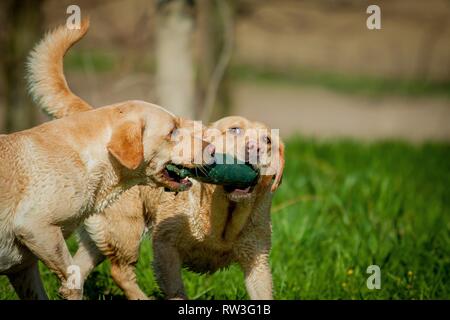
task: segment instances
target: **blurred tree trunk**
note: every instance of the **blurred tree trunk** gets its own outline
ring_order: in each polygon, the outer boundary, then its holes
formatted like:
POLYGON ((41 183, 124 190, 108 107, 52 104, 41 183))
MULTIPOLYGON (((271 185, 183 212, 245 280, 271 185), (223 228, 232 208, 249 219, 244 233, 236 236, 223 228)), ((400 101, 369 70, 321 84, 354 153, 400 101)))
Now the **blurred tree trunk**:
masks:
POLYGON ((157 5, 157 47, 156 51, 157 69, 156 79, 159 103, 176 114, 182 116, 207 121, 218 118, 226 114, 230 103, 226 69, 231 58, 234 29, 232 19, 232 7, 230 1, 222 0, 158 0, 157 5), (194 35, 197 31, 197 56, 194 58, 194 35))
POLYGON ((157 32, 156 59, 157 63, 156 72, 158 103, 177 115, 191 119, 195 117, 195 78, 193 52, 192 46, 193 42, 194 18, 193 1, 183 0, 159 0, 157 3, 157 32))
POLYGON ((214 31, 216 30, 215 25, 216 23, 214 17, 214 5, 213 0, 197 0, 197 23, 198 35, 197 58, 199 62, 198 65, 197 92, 198 100, 203 103, 197 105, 196 114, 201 114, 203 111, 203 107, 207 92, 209 82, 213 73, 216 53, 218 49, 218 44, 215 40, 216 35, 214 31))
POLYGON ((25 77, 26 73, 26 59, 29 52, 39 39, 41 35, 41 30, 43 19, 41 8, 43 2, 35 0, 22 0, 18 1, 10 0, 2 0, 0 3, 0 10, 2 13, 0 17, 1 30, 0 39, 0 76, 3 90, 0 93, 1 100, 0 105, 3 105, 3 125, 0 125, 7 132, 11 132, 26 129, 36 124, 37 109, 33 106, 30 98, 27 93, 27 89, 25 77))
POLYGON ((231 1, 223 0, 197 0, 198 56, 199 63, 198 68, 197 91, 200 103, 200 107, 197 113, 203 121, 207 122, 214 119, 218 119, 228 113, 230 105, 229 82, 226 70, 230 61, 232 52, 234 27, 232 19, 232 15, 233 9, 231 1))
POLYGON ((432 64, 433 56, 435 52, 436 46, 441 39, 446 29, 446 25, 448 22, 446 16, 436 17, 427 29, 424 29, 424 33, 418 49, 417 62, 416 72, 415 77, 418 79, 429 80, 431 64, 432 64))

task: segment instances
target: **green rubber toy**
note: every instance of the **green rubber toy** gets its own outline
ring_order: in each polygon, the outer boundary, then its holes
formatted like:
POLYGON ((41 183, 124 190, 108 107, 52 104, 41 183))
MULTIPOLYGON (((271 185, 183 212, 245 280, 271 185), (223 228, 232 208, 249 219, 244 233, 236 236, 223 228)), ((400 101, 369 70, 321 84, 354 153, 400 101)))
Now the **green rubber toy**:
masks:
POLYGON ((255 185, 259 174, 250 164, 243 163, 232 156, 227 154, 215 154, 215 160, 216 160, 214 164, 194 169, 181 168, 175 165, 170 164, 166 166, 167 170, 171 171, 177 174, 180 178, 191 177, 202 182, 227 186, 237 188, 246 188, 255 185))
POLYGON ((206 167, 204 172, 200 172, 195 178, 201 181, 208 183, 216 184, 238 188, 242 188, 244 189, 255 184, 259 174, 250 164, 246 164, 227 154, 216 154, 215 157, 216 162, 212 165, 206 167))

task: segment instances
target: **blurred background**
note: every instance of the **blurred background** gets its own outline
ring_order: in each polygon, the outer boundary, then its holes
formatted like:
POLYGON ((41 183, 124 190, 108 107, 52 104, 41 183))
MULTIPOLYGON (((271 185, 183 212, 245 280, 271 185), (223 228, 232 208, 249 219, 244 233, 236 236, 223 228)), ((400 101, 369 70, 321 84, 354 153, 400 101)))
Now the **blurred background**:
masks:
POLYGON ((450 2, 446 0, 415 1, 411 0, 375 1, 381 8, 382 30, 369 30, 366 26, 366 9, 372 2, 361 0, 239 0, 231 1, 197 0, 148 1, 144 0, 95 0, 89 1, 27 0, 17 1, 7 0, 0 3, 0 132, 11 132, 26 128, 48 119, 32 104, 26 92, 25 63, 28 53, 47 30, 64 23, 69 15, 65 11, 70 4, 78 4, 82 17, 91 16, 91 27, 87 36, 69 52, 65 59, 65 73, 71 89, 95 107, 128 99, 139 99, 158 103, 179 114, 208 122, 225 115, 236 114, 263 121, 273 128, 279 128, 282 136, 286 138, 296 134, 318 137, 349 137, 366 140, 392 138, 418 142, 433 140, 449 141, 450 135, 450 2))
MULTIPOLYGON (((273 231, 271 261, 276 299, 450 299, 450 0, 386 0, 382 1, 346 0, 79 0, 1 0, 0 5, 0 133, 22 130, 49 119, 31 102, 26 91, 25 62, 30 50, 47 31, 66 22, 68 5, 78 4, 82 17, 90 16, 91 26, 87 35, 69 51, 64 61, 65 74, 71 90, 96 107, 129 99, 140 99, 160 104, 178 114, 207 122, 232 114, 242 115, 279 129, 286 143, 286 166, 282 185, 275 195, 272 208, 273 231), (367 266, 377 264, 382 269, 382 290, 371 290, 366 287, 367 266), (366 9, 372 3, 381 7, 381 30, 368 30, 366 9)), ((187 292, 192 299, 247 299, 242 273, 236 265, 222 272, 203 276, 182 270, 187 292)), ((85 286, 85 297, 92 299, 124 299, 123 294, 110 277, 108 262, 104 262, 92 273, 85 286)), ((152 255, 150 241, 145 239, 137 269, 138 282, 147 294, 162 298, 149 267, 152 255)), ((58 280, 41 264, 41 271, 49 297, 58 298, 58 280)), ((0 299, 17 299, 5 277, 0 277, 0 299)), ((73 237, 67 242, 73 254, 76 249, 76 241, 73 237)))

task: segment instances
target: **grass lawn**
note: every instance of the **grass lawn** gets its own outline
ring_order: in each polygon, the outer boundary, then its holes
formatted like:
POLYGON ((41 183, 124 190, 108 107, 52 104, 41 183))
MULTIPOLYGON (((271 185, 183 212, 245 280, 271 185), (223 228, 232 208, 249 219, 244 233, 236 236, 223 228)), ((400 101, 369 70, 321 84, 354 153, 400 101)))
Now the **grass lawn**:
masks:
MULTIPOLYGON (((283 185, 276 195, 273 208, 273 247, 271 258, 276 299, 450 299, 450 145, 429 144, 416 146, 393 142, 362 144, 348 141, 320 142, 298 138, 290 140, 287 145, 286 169, 283 185), (381 267, 381 290, 370 290, 366 287, 367 267, 373 264, 381 267)), ((247 299, 242 274, 235 265, 229 269, 212 275, 198 275, 184 270, 184 281, 188 295, 193 299, 247 299)), ((95 299, 123 298, 121 291, 114 285, 109 275, 109 266, 106 261, 94 271, 85 285, 85 293, 88 298, 95 299)), ((144 241, 138 266, 138 280, 146 294, 160 296, 150 268, 152 257, 149 241, 144 241)), ((46 288, 51 298, 57 298, 58 283, 55 278, 46 268, 41 266, 46 288)), ((16 297, 4 276, 0 276, 0 299, 12 299, 16 297)), ((69 242, 72 251, 76 247, 72 238, 69 242)))

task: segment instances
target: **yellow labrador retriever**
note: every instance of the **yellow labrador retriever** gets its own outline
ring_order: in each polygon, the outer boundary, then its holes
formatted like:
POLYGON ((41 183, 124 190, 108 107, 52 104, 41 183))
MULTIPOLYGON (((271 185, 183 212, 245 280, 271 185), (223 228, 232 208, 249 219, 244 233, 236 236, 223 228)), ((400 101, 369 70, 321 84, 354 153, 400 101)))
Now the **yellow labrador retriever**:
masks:
MULTIPOLYGON (((168 175, 165 166, 172 161, 187 167, 194 167, 193 158, 202 159, 203 152, 212 154, 214 150, 206 142, 198 151, 200 155, 193 153, 184 156, 176 153, 177 143, 172 138, 172 133, 179 128, 190 127, 191 123, 174 116, 158 106, 139 101, 129 101, 75 114, 31 129, 0 137, 0 274, 6 274, 20 298, 46 298, 37 267, 37 259, 41 260, 58 276, 62 285, 60 291, 64 298, 75 299, 82 298, 82 289, 68 282, 71 272, 76 265, 68 250, 64 240, 88 215, 102 212, 123 192, 136 185, 162 186, 174 191, 187 189, 191 183, 187 180, 177 179, 168 175)), ((62 57, 65 51, 58 40, 75 38, 87 29, 86 21, 82 30, 72 32, 63 28, 48 36, 37 48, 30 61, 33 70, 39 70, 45 73, 42 79, 32 78, 33 91, 58 94, 47 107, 57 106, 59 110, 72 103, 76 110, 92 109, 68 90, 65 80, 55 76, 62 73, 62 57)))
MULTIPOLYGON (((147 298, 136 283, 135 266, 138 260, 140 243, 147 227, 152 229, 154 260, 154 269, 158 284, 167 298, 186 298, 181 275, 181 267, 186 267, 193 271, 204 273, 212 272, 238 262, 244 272, 247 291, 252 299, 272 299, 272 281, 269 263, 269 255, 271 247, 271 223, 270 212, 272 196, 280 181, 284 163, 284 151, 281 142, 277 145, 273 144, 269 137, 261 137, 260 145, 267 144, 266 152, 270 155, 273 151, 280 154, 275 180, 272 185, 272 176, 261 176, 254 187, 242 190, 193 181, 193 186, 189 191, 181 193, 164 192, 161 188, 143 187, 132 188, 102 214, 95 214, 86 219, 80 234, 79 248, 74 258, 74 263, 80 266, 83 279, 106 257, 111 261, 111 273, 113 278, 129 299, 143 299, 147 298)), ((264 125, 241 117, 228 117, 215 122, 212 126, 220 131, 222 142, 228 135, 237 139, 245 139, 245 131, 250 129, 268 130, 264 125)), ((219 143, 216 138, 216 150, 223 150, 219 143)), ((247 150, 251 145, 250 141, 242 144, 247 150)))
MULTIPOLYGON (((137 285, 134 269, 138 259, 140 242, 147 228, 152 228, 155 272, 160 287, 168 298, 186 298, 181 275, 181 267, 185 266, 197 272, 213 272, 234 262, 238 263, 244 271, 247 290, 252 299, 272 299, 272 281, 268 258, 271 246, 271 225, 270 212, 272 195, 280 183, 284 166, 284 145, 269 133, 267 126, 257 122, 253 122, 241 117, 227 117, 212 124, 213 135, 206 134, 206 138, 214 143, 217 150, 224 151, 230 139, 238 142, 232 152, 239 158, 244 160, 251 149, 256 148, 258 158, 266 158, 276 154, 275 162, 268 164, 276 169, 269 175, 261 175, 255 186, 244 190, 234 189, 194 181, 190 190, 182 193, 164 192, 162 188, 148 187, 135 187, 127 191, 113 204, 102 213, 96 213, 86 219, 80 232, 79 249, 74 257, 74 264, 80 267, 81 276, 84 280, 93 268, 107 257, 111 262, 111 273, 116 283, 122 288, 129 299, 146 299, 147 297, 137 285), (245 133, 257 129, 267 133, 255 137, 245 133)), ((55 103, 50 94, 45 92, 45 88, 38 88, 34 94, 47 97, 45 106, 51 105, 51 114, 56 118, 91 108, 78 97, 72 97, 74 103, 63 106, 55 103)), ((76 40, 59 37, 59 47, 68 48, 76 40)), ((31 78, 41 78, 48 74, 45 69, 32 70, 31 78)), ((58 72, 54 77, 46 80, 65 82, 63 74, 58 72)), ((267 164, 262 163, 253 165, 261 171, 267 164)))

